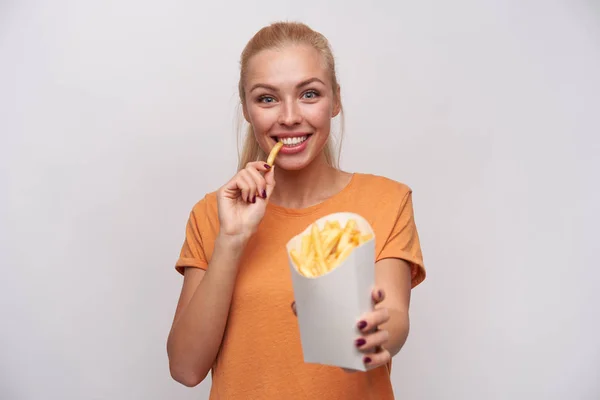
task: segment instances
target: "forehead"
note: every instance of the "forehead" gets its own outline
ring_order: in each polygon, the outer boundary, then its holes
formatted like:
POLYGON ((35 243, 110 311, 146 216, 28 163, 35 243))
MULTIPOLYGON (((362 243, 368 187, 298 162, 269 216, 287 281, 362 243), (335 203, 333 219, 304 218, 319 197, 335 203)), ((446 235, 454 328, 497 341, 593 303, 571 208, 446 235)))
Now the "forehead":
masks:
POLYGON ((317 77, 328 83, 328 77, 326 65, 321 54, 315 49, 309 46, 303 45, 291 45, 278 49, 272 49, 264 50, 251 57, 248 63, 247 78, 247 85, 251 85, 259 82, 277 86, 293 85, 308 78, 317 77))

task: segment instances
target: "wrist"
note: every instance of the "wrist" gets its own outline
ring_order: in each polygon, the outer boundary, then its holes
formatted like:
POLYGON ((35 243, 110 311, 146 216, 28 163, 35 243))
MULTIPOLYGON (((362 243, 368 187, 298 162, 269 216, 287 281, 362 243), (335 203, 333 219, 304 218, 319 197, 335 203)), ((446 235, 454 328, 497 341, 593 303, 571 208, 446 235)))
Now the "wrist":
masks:
POLYGON ((230 235, 219 233, 216 239, 215 244, 215 250, 219 250, 223 251, 232 256, 240 256, 244 250, 249 238, 244 235, 230 235))

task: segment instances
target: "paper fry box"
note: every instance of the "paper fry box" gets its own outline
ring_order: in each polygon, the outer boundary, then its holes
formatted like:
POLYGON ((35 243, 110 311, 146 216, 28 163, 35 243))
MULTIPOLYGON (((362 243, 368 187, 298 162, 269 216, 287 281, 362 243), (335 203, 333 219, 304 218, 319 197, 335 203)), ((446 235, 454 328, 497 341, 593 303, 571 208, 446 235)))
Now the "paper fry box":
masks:
POLYGON ((357 214, 343 212, 328 215, 319 219, 289 241, 286 245, 291 273, 304 361, 362 371, 366 370, 363 360, 364 354, 357 349, 354 342, 361 334, 356 325, 363 314, 373 309, 371 294, 375 281, 374 265, 375 261, 375 239, 373 229, 367 221, 357 214), (323 267, 323 262, 314 261, 307 263, 307 259, 318 260, 314 234, 317 227, 321 241, 321 253, 326 252, 332 247, 332 240, 335 242, 336 228, 349 231, 348 221, 354 226, 353 245, 351 251, 346 250, 343 260, 336 265, 331 263, 335 256, 347 242, 349 235, 335 243, 340 247, 333 247, 329 257, 331 271, 323 267))

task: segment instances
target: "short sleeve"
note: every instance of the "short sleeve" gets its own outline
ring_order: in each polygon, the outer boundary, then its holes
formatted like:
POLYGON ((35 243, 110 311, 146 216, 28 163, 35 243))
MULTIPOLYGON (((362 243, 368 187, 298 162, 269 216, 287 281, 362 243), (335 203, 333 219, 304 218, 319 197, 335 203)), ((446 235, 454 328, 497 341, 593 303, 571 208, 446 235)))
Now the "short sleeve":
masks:
POLYGON ((203 228, 206 224, 207 215, 206 212, 205 198, 197 203, 190 213, 185 230, 185 238, 177 261, 175 267, 178 272, 183 274, 186 267, 191 267, 200 268, 206 270, 208 263, 205 251, 203 236, 203 228))
POLYGON ((398 207, 395 207, 393 218, 394 220, 391 230, 377 257, 376 261, 388 258, 396 258, 404 260, 409 263, 411 270, 411 283, 413 288, 422 282, 425 278, 426 274, 419 237, 414 216, 412 197, 412 191, 409 189, 404 196, 398 207))

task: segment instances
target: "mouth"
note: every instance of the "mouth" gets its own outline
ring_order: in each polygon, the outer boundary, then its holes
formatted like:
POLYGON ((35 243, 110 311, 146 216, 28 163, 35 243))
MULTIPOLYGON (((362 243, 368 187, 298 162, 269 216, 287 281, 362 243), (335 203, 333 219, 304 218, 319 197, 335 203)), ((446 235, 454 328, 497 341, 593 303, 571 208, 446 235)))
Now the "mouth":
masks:
POLYGON ((277 142, 282 142, 285 148, 289 148, 298 147, 305 143, 313 134, 303 134, 305 135, 298 134, 300 135, 292 136, 288 135, 284 136, 271 136, 272 139, 277 142))
POLYGON ((286 134, 271 136, 274 141, 284 143, 280 151, 280 154, 285 155, 292 155, 302 153, 307 147, 309 140, 312 136, 312 134, 297 133, 297 134, 286 133, 286 134))

